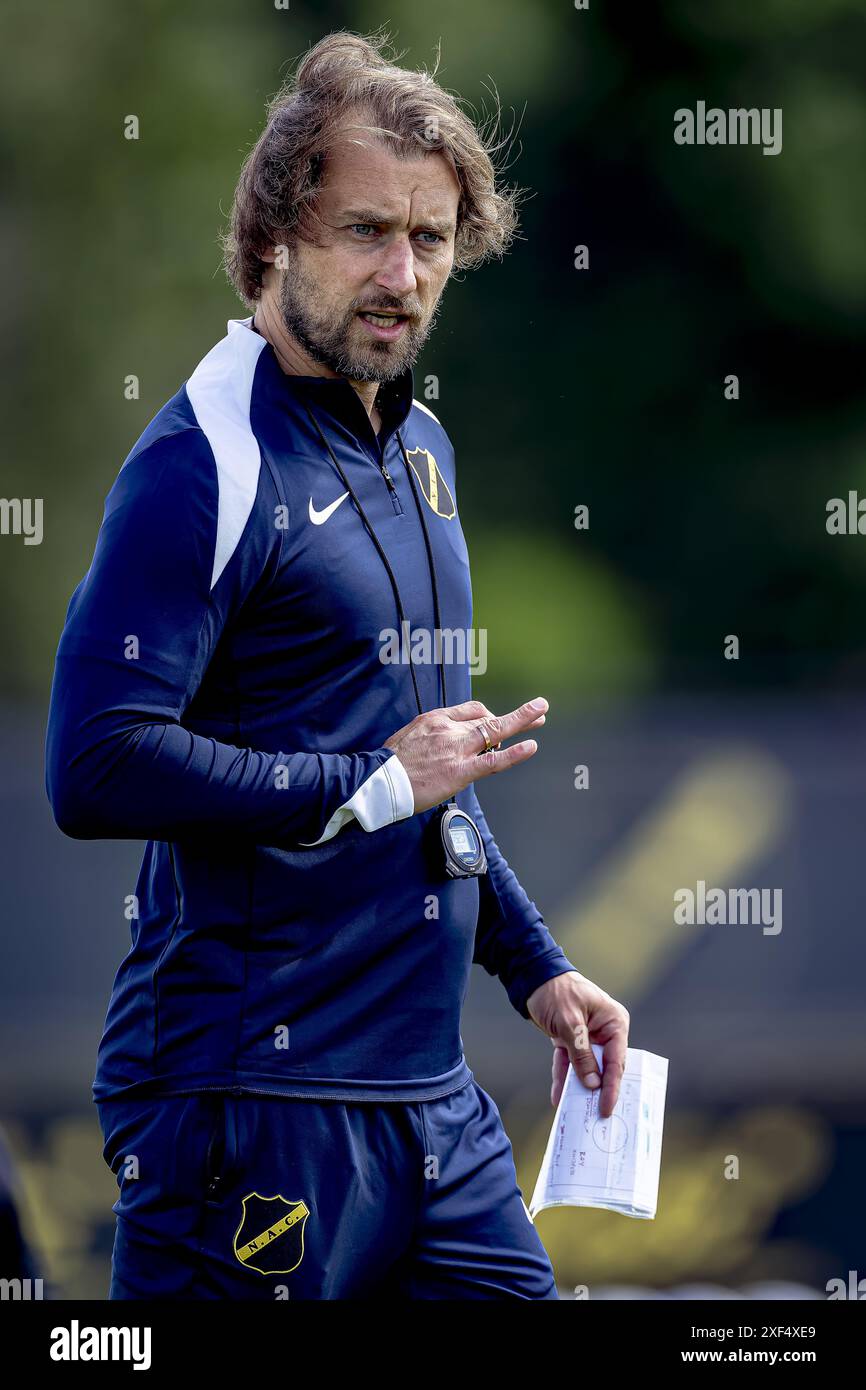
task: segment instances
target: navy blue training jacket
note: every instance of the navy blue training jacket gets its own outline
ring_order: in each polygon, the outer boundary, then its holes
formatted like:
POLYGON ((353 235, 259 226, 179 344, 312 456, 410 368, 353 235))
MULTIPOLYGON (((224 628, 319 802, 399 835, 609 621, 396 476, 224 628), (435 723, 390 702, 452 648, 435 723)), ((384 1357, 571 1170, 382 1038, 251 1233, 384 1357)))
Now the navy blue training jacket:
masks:
MULTIPOLYGON (((469 629, 472 619, 468 556, 456 509, 453 448, 439 421, 414 399, 411 370, 379 392, 382 428, 378 437, 355 390, 345 378, 289 377, 249 320, 238 320, 143 432, 110 489, 91 567, 71 599, 56 661, 47 738, 47 787, 57 823, 70 836, 146 839, 129 952, 118 970, 98 1058, 94 1097, 218 1089, 302 1097, 420 1100, 444 1096, 470 1079, 458 1027, 472 959, 500 978, 518 1012, 539 983, 572 968, 502 857, 471 787, 456 798, 480 825, 490 870, 481 879, 449 880, 431 847, 434 811, 415 814, 409 776, 384 741, 418 714, 408 665, 382 663, 382 633, 399 627, 394 594, 385 566, 305 408, 310 405, 387 554, 412 631, 435 627, 432 587, 422 528, 395 432, 400 430, 416 480, 436 566, 442 630, 469 629)), ((472 698, 468 662, 446 666, 448 704, 472 698)), ((415 667, 424 709, 442 706, 438 667, 415 667)))

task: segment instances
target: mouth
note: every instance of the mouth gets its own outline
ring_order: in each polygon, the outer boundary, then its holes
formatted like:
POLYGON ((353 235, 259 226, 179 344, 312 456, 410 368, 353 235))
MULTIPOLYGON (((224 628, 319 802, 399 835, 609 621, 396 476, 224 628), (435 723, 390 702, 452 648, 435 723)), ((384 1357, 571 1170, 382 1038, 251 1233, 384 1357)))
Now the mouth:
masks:
POLYGON ((387 311, 359 311, 357 315, 367 331, 375 338, 389 341, 398 338, 404 331, 409 321, 408 315, 387 311))

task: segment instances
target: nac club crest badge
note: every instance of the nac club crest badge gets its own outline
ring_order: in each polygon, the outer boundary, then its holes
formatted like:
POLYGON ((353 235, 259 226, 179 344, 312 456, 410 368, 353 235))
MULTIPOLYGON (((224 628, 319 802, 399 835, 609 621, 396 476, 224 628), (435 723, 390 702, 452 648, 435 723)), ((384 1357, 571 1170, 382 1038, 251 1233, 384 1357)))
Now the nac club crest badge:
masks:
POLYGON ((438 516, 450 520, 454 518, 456 511, 454 500, 447 483, 439 468, 435 458, 428 449, 417 447, 407 451, 407 459, 420 484, 426 502, 438 516))
POLYGON ((254 1191, 243 1198, 241 1220, 234 1238, 233 1248, 235 1256, 244 1267, 264 1275, 290 1273, 300 1264, 304 1254, 304 1229, 310 1212, 304 1200, 291 1202, 280 1195, 264 1197, 254 1191))

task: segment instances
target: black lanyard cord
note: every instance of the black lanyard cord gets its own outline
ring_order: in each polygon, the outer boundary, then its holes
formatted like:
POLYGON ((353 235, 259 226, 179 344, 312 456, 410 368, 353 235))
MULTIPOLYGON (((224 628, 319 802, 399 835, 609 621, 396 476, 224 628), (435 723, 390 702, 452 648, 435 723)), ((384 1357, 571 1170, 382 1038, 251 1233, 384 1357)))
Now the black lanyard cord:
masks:
MULTIPOLYGON (((402 642, 406 629, 406 619, 398 585, 388 558, 362 506, 358 497, 308 402, 304 401, 305 408, 376 548, 388 575, 394 595, 398 614, 402 642)), ((398 433, 398 437, 404 462, 421 522, 430 567, 433 592, 435 621, 439 630, 440 624, 438 590, 429 537, 403 442, 398 433)), ((409 667, 419 714, 424 713, 409 640, 409 667)), ((443 705, 447 704, 444 665, 440 669, 443 694, 443 705)))

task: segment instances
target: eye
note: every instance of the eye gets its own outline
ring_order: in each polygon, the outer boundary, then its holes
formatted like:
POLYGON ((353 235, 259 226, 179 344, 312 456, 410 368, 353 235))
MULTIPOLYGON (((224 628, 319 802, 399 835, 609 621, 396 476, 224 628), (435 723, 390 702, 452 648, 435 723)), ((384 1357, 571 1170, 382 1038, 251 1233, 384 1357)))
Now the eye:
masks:
POLYGON ((431 238, 431 240, 426 242, 427 245, 434 245, 444 240, 444 238, 439 234, 432 232, 421 232, 418 236, 423 237, 431 238))
MULTIPOLYGON (((369 232, 373 233, 376 230, 373 224, 357 223, 351 225, 349 229, 361 235, 365 232, 369 232)), ((364 239, 370 239, 365 237, 364 239)))

